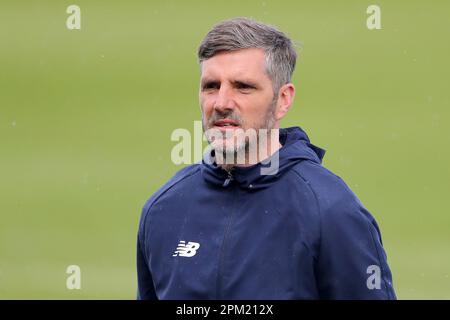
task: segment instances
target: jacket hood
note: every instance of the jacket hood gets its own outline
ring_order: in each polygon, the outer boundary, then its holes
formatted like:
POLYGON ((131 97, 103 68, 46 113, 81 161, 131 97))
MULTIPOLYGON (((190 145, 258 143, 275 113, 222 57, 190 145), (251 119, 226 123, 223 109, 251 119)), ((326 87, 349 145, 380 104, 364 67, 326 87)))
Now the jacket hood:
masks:
POLYGON ((247 167, 234 167, 231 171, 231 178, 227 171, 218 166, 211 159, 214 155, 214 150, 210 153, 205 154, 201 164, 201 170, 203 178, 209 183, 216 185, 225 187, 230 184, 230 179, 241 187, 251 189, 257 189, 266 188, 277 180, 293 166, 304 160, 309 160, 319 164, 321 163, 325 153, 325 150, 312 144, 307 135, 300 127, 279 128, 279 137, 282 147, 266 161, 260 162, 254 165, 247 167), (278 156, 278 166, 273 166, 276 160, 276 156, 278 156), (274 169, 269 168, 274 167, 274 169))

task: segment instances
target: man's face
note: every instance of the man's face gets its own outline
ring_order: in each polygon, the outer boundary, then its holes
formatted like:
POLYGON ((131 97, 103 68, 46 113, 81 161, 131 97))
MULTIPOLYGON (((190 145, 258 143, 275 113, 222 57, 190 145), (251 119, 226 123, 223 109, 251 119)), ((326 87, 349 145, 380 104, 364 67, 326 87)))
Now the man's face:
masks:
POLYGON ((211 129, 219 130, 224 135, 224 139, 211 139, 206 135, 213 148, 226 153, 236 152, 248 145, 248 140, 238 139, 236 129, 246 129, 272 129, 276 123, 274 116, 275 102, 272 83, 265 70, 265 52, 261 49, 252 48, 219 53, 201 63, 201 77, 199 97, 202 113, 203 127, 204 131, 211 129))

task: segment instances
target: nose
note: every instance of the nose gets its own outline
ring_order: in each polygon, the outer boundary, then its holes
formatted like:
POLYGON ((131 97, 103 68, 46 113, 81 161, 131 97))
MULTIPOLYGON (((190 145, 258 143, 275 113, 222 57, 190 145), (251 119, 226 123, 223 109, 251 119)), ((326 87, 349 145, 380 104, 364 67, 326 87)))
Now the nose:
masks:
POLYGON ((214 104, 214 108, 217 112, 221 113, 228 112, 234 109, 235 105, 232 94, 232 90, 226 86, 222 85, 219 90, 214 104))

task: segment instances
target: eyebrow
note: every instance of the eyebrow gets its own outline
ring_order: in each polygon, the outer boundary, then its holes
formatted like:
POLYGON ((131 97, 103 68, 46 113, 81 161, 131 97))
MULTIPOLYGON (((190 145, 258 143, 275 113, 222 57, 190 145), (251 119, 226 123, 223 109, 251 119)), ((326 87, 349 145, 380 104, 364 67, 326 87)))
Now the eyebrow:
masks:
POLYGON ((256 83, 250 80, 233 80, 232 83, 234 86, 239 85, 244 85, 249 86, 255 88, 257 88, 258 87, 256 83))
MULTIPOLYGON (((239 79, 241 80, 236 79, 235 80, 231 80, 231 82, 233 86, 240 85, 245 85, 250 86, 255 88, 259 87, 255 81, 248 79, 239 79)), ((203 87, 206 85, 217 84, 221 83, 219 82, 221 81, 210 78, 206 78, 201 81, 201 86, 203 87)))
POLYGON ((208 79, 204 79, 201 81, 201 85, 204 86, 207 84, 215 84, 220 83, 220 81, 212 79, 206 78, 208 79))

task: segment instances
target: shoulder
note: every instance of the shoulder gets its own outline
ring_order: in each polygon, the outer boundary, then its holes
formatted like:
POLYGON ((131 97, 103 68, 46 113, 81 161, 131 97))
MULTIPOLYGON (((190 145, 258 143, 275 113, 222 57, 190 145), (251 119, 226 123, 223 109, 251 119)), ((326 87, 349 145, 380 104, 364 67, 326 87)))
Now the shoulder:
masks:
POLYGON ((360 200, 341 177, 331 171, 322 165, 311 161, 303 161, 294 167, 293 170, 308 186, 316 199, 319 212, 322 217, 325 221, 332 222, 337 220, 341 221, 347 219, 364 219, 373 222, 373 218, 363 205, 360 200))
POLYGON ((143 224, 152 206, 157 202, 160 197, 171 190, 175 186, 183 183, 189 178, 199 173, 200 173, 200 164, 196 163, 197 164, 190 165, 183 168, 178 171, 162 186, 155 192, 150 196, 143 206, 140 221, 140 229, 143 224))
POLYGON ((382 243, 381 235, 379 227, 375 219, 372 215, 365 207, 357 196, 344 181, 341 177, 319 164, 309 161, 304 161, 293 169, 309 187, 316 200, 318 210, 317 214, 320 233, 320 238, 326 238, 334 240, 339 239, 363 239, 370 235, 372 242, 382 243))

